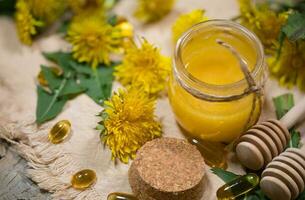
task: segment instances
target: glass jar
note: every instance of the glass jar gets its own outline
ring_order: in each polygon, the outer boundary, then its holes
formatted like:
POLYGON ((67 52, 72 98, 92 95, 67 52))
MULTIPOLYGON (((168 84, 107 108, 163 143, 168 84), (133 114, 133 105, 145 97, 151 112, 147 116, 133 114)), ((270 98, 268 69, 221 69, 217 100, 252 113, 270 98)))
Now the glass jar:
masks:
POLYGON ((169 100, 177 121, 188 136, 195 137, 210 141, 224 142, 228 143, 235 139, 250 126, 256 123, 260 115, 262 101, 264 95, 258 95, 250 90, 248 83, 243 74, 238 60, 230 51, 216 42, 218 40, 224 41, 237 51, 240 56, 247 64, 249 70, 256 83, 257 87, 263 89, 264 84, 267 76, 267 72, 262 44, 256 36, 250 31, 244 27, 234 22, 226 20, 210 20, 196 25, 189 29, 178 41, 175 50, 173 68, 169 83, 169 100))

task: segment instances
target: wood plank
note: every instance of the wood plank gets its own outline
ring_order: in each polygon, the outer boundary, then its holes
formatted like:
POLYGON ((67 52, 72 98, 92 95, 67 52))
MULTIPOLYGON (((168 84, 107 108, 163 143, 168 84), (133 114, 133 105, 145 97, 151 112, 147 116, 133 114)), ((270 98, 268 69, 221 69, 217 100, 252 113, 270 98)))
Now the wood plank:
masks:
POLYGON ((6 144, 0 141, 0 199, 3 200, 29 199, 34 200, 46 200, 51 199, 50 194, 45 191, 40 190, 38 186, 33 182, 25 175, 26 173, 27 165, 26 161, 14 152, 13 149, 6 144))

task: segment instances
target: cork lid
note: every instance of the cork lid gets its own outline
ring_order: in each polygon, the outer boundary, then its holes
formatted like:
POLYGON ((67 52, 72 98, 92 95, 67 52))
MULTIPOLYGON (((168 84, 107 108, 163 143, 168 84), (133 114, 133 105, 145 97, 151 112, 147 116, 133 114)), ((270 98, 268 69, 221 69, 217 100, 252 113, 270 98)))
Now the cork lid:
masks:
POLYGON ((160 139, 156 139, 146 143, 137 153, 136 159, 134 160, 133 164, 142 180, 155 189, 167 192, 177 192, 190 189, 199 184, 203 177, 205 172, 204 169, 204 161, 200 153, 196 148, 196 147, 190 144, 185 140, 170 138, 162 138, 160 139))

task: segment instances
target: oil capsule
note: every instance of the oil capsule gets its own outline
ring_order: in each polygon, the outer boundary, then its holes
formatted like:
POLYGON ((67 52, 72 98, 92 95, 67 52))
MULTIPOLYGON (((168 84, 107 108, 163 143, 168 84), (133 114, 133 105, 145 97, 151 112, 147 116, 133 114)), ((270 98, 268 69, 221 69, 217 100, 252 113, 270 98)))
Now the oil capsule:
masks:
POLYGON ((71 131, 71 123, 67 120, 61 120, 54 125, 49 132, 48 137, 50 142, 54 144, 57 144, 61 142, 68 136, 71 131))
POLYGON ((97 179, 96 174, 93 170, 89 169, 85 169, 78 172, 73 175, 71 180, 71 184, 73 188, 81 190, 85 189, 89 187, 96 182, 97 179))
POLYGON ((188 138, 188 140, 191 144, 195 145, 200 152, 204 159, 207 165, 208 165, 211 167, 215 167, 225 169, 227 169, 227 159, 226 157, 227 153, 225 149, 225 145, 221 143, 217 142, 213 142, 207 141, 201 139, 195 138, 188 138))
POLYGON ((249 192, 256 187, 259 183, 259 178, 256 174, 250 173, 249 174, 239 177, 224 185, 218 189, 216 194, 218 199, 219 200, 232 200, 245 194, 249 192))
POLYGON ((139 200, 133 195, 124 193, 116 192, 114 193, 110 193, 107 198, 107 200, 139 200))

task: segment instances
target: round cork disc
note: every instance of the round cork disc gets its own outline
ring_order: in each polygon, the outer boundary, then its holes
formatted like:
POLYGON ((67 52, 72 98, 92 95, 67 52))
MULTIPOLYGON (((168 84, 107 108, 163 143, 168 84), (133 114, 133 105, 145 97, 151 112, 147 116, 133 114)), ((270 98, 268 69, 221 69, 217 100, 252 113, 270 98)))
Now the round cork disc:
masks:
POLYGON ((286 127, 283 125, 282 124, 280 121, 274 119, 271 119, 267 121, 270 122, 274 124, 279 128, 280 128, 280 129, 285 136, 287 141, 291 140, 290 139, 290 134, 287 128, 288 127, 286 127))
POLYGON ((278 169, 284 172, 288 175, 295 181, 298 186, 299 191, 303 191, 304 189, 304 183, 303 179, 299 173, 295 169, 288 165, 282 162, 277 161, 273 161, 268 164, 267 168, 273 168, 278 169))
MULTIPOLYGON (((270 150, 267 145, 266 145, 264 141, 263 141, 258 137, 254 135, 250 134, 246 134, 240 137, 240 141, 245 141, 254 144, 259 150, 263 156, 265 165, 269 163, 272 159, 272 154, 270 150)), ((254 159, 250 157, 249 157, 248 159, 254 159)))
POLYGON ((266 144, 268 148, 271 152, 272 156, 272 158, 278 155, 279 153, 278 149, 275 143, 277 141, 275 141, 270 137, 268 133, 255 128, 248 130, 247 133, 253 135, 257 136, 258 137, 266 144))
POLYGON ((278 126, 277 126, 270 122, 262 122, 261 124, 267 127, 268 127, 274 131, 280 139, 282 143, 282 147, 283 149, 279 152, 282 152, 287 145, 288 142, 285 135, 278 126))
POLYGON ((293 168, 300 174, 303 179, 303 180, 305 184, 305 169, 301 164, 294 160, 288 157, 283 156, 279 156, 275 158, 274 158, 272 162, 271 163, 275 161, 278 161, 286 164, 293 168))
POLYGON ((264 165, 264 160, 263 156, 260 151, 256 146, 251 143, 247 142, 241 142, 237 144, 236 149, 236 154, 240 162, 246 167, 253 170, 257 170, 261 169, 264 165))
POLYGON ((274 177, 280 180, 286 185, 287 185, 291 193, 292 198, 295 199, 298 195, 300 191, 299 192, 298 186, 294 180, 288 175, 282 171, 274 168, 268 168, 263 171, 262 176, 263 177, 269 176, 274 177))
POLYGON ((155 139, 147 143, 139 149, 133 162, 129 170, 129 182, 133 192, 139 200, 149 199, 160 200, 168 200, 175 199, 184 200, 191 199, 198 200, 202 197, 204 190, 205 164, 203 159, 200 153, 194 145, 192 145, 185 140, 173 138, 161 138, 159 139, 155 139))
POLYGON ((291 198, 291 193, 288 187, 280 180, 274 177, 266 176, 267 177, 263 177, 260 182, 260 186, 264 194, 266 194, 266 196, 273 200, 290 200, 291 198))
POLYGON ((281 153, 283 151, 284 147, 285 144, 283 144, 280 138, 278 133, 274 132, 274 130, 270 128, 269 127, 262 124, 258 125, 256 125, 252 128, 254 129, 258 129, 262 131, 267 134, 268 134, 268 135, 272 140, 276 146, 277 148, 277 153, 278 151, 277 155, 281 153))
POLYGON ((304 152, 297 148, 290 148, 286 149, 287 152, 291 152, 297 154, 298 155, 305 160, 305 152, 304 152))

